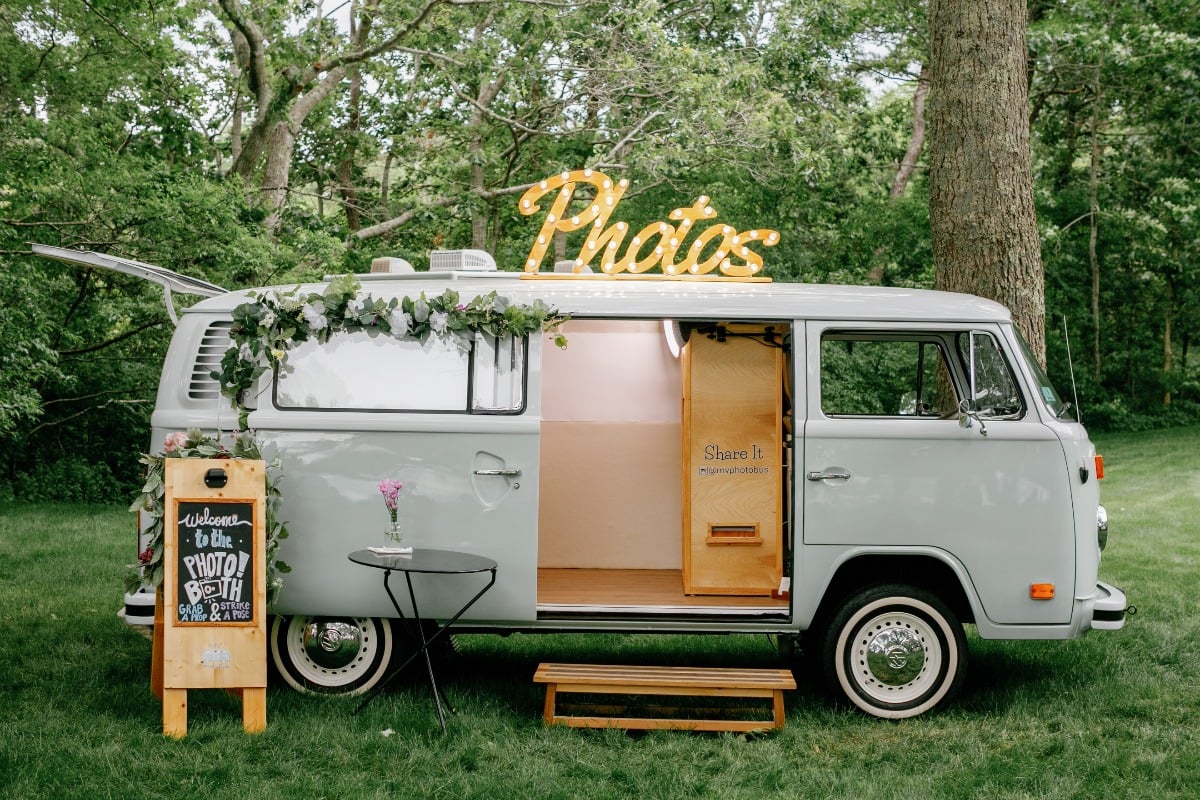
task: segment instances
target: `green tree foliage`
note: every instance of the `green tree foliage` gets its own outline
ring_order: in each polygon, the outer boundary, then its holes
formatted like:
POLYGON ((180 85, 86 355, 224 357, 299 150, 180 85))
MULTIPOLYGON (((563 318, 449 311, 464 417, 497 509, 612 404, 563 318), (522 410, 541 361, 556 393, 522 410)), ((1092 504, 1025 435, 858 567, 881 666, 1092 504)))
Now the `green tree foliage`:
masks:
MULTIPOLYGON (((115 3, 68 3, 7 5, 0 9, 0 48, 9 78, 0 85, 0 290, 4 309, 0 325, 7 356, 0 364, 0 446, 7 479, 27 488, 49 481, 23 482, 20 476, 46 470, 48 461, 75 460, 129 481, 136 470, 136 453, 145 448, 146 424, 170 327, 161 294, 134 278, 78 270, 28 256, 28 241, 107 252, 159 264, 226 285, 260 282, 287 268, 290 259, 274 257, 280 248, 259 235, 259 222, 236 183, 214 181, 205 166, 212 149, 204 133, 202 90, 189 82, 194 56, 178 46, 177 35, 196 21, 184 7, 115 3)), ((84 487, 108 485, 98 480, 81 482, 84 487)))
POLYGON ((1117 3, 1079 2, 1038 5, 1029 41, 1034 65, 1031 110, 1039 160, 1038 211, 1043 233, 1050 315, 1059 332, 1057 347, 1061 354, 1063 318, 1073 333, 1083 367, 1078 373, 1086 395, 1096 399, 1101 422, 1130 423, 1129 416, 1176 404, 1184 412, 1200 401, 1196 359, 1187 352, 1197 333, 1196 263, 1200 254, 1200 153, 1195 146, 1200 120, 1200 73, 1196 69, 1196 53, 1200 51, 1200 22, 1191 3, 1117 3))
MULTIPOLYGON (((781 230, 782 242, 767 254, 767 273, 776 279, 925 286, 932 282, 928 183, 913 95, 929 59, 925 5, 881 0, 736 0, 459 3, 448 0, 146 2, 63 0, 0 4, 0 408, 0 482, 34 495, 57 482, 102 487, 132 481, 170 328, 160 292, 132 278, 63 266, 28 255, 30 241, 132 257, 231 287, 284 283, 332 272, 364 270, 375 255, 400 255, 421 266, 431 248, 482 246, 509 268, 523 260, 540 220, 519 215, 515 202, 525 187, 551 173, 590 167, 631 182, 616 216, 638 228, 707 194, 725 223, 781 230)), ((1047 280, 1049 366, 1057 381, 1068 382, 1062 319, 1070 324, 1084 406, 1103 424, 1134 424, 1168 402, 1178 415, 1200 403, 1195 355, 1198 174, 1197 137, 1199 23, 1188 2, 1039 2, 1030 5, 1030 102, 1038 215, 1047 280)), ((564 236, 563 254, 573 257, 583 238, 564 236)))

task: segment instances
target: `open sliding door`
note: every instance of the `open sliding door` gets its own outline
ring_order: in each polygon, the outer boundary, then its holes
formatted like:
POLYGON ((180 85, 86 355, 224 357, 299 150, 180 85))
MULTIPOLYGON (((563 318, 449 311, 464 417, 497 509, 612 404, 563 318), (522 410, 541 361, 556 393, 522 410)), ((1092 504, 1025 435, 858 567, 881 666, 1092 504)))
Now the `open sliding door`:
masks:
POLYGON ((779 587, 782 575, 783 451, 782 435, 784 350, 777 340, 776 329, 765 325, 730 324, 694 331, 683 351, 683 579, 686 594, 769 595, 779 587))

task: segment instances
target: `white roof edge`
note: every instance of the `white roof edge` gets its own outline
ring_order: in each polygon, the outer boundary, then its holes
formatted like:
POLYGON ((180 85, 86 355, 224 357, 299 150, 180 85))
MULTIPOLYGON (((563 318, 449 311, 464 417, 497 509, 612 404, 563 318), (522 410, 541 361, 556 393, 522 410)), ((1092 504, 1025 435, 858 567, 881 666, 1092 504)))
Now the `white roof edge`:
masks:
MULTIPOLYGON (((944 322, 1011 322, 1011 314, 1003 305, 977 296, 927 289, 771 282, 640 280, 552 280, 522 279, 523 273, 424 272, 400 275, 385 274, 357 275, 366 292, 380 297, 434 295, 451 288, 466 299, 493 291, 523 303, 538 298, 563 313, 581 317, 643 317, 768 319, 922 320, 944 322)), ((248 300, 247 292, 282 291, 320 292, 327 284, 323 282, 246 289, 202 301, 188 312, 225 312, 248 300)))

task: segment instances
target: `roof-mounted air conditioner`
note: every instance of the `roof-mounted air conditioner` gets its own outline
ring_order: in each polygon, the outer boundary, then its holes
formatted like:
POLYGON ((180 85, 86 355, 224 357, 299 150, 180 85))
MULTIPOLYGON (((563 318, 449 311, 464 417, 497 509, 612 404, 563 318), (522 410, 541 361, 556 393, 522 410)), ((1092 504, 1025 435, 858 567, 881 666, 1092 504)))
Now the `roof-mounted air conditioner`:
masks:
POLYGON ((462 249, 460 250, 436 250, 431 252, 429 271, 434 272, 457 271, 496 271, 497 267, 491 255, 484 251, 476 249, 462 249))
POLYGON ((389 274, 400 274, 415 273, 414 267, 406 259, 395 257, 377 257, 371 263, 370 273, 375 274, 382 273, 389 274))

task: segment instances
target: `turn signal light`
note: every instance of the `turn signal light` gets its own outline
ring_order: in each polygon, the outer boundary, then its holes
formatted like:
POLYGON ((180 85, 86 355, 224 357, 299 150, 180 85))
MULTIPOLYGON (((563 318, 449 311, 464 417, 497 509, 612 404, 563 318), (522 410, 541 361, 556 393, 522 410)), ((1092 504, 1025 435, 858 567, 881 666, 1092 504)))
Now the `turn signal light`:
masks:
POLYGON ((1055 585, 1052 583, 1032 583, 1030 589, 1030 597, 1034 600, 1050 600, 1054 598, 1055 594, 1055 585))
POLYGON ((1102 455, 1095 455, 1095 472, 1097 480, 1104 479, 1104 464, 1102 455))

